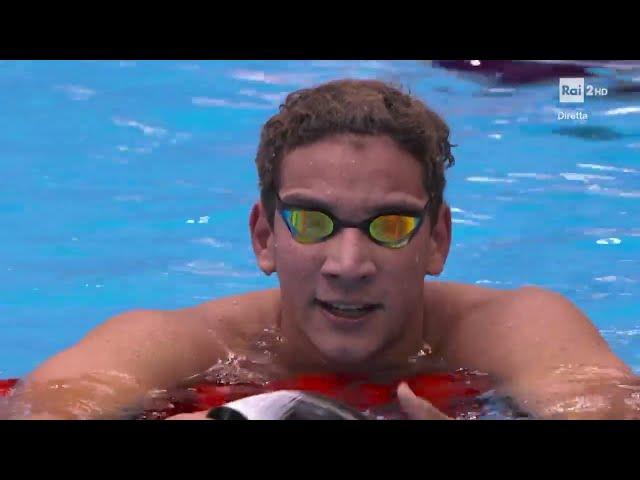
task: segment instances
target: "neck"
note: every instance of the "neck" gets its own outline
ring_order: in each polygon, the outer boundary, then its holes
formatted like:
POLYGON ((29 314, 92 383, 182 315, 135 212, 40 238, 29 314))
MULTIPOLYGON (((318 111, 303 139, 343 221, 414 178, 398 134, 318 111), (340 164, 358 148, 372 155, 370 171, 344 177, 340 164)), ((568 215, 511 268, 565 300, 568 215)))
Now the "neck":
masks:
POLYGON ((298 328, 296 322, 287 321, 281 309, 280 312, 278 326, 284 341, 281 345, 280 357, 286 368, 291 374, 314 373, 331 373, 373 376, 398 374, 403 375, 412 373, 416 368, 425 369, 425 362, 435 365, 436 361, 431 361, 433 357, 433 350, 426 340, 424 328, 425 322, 423 308, 418 312, 397 336, 391 339, 363 360, 352 363, 340 363, 324 356, 302 330, 298 328))

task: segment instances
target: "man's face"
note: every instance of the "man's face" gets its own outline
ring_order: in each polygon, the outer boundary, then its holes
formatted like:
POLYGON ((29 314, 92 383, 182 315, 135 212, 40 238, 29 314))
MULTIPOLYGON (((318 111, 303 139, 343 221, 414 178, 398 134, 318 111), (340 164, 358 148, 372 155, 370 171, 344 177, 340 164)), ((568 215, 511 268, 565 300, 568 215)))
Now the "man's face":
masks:
MULTIPOLYGON (((403 248, 393 249, 376 244, 364 232, 354 228, 346 228, 320 243, 300 244, 292 236, 280 214, 276 212, 268 249, 280 281, 283 328, 303 336, 328 362, 346 365, 356 365, 382 351, 392 350, 399 345, 416 345, 422 340, 423 284, 426 273, 440 273, 444 259, 433 258, 438 246, 433 240, 428 215, 411 241, 403 248)), ((381 212, 390 210, 419 212, 424 208, 428 198, 423 185, 421 165, 410 154, 402 150, 388 137, 342 135, 337 136, 295 149, 282 159, 279 196, 284 203, 304 206, 310 209, 316 206, 347 222, 359 223, 381 212)))

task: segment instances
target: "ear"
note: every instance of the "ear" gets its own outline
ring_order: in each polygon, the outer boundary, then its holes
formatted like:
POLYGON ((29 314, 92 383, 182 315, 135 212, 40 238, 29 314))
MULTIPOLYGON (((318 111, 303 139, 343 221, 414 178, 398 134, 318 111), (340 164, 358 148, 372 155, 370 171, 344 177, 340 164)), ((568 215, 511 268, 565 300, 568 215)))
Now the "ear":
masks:
POLYGON ((439 210, 436 223, 431 229, 429 243, 430 244, 429 259, 427 267, 427 274, 436 276, 441 274, 443 270, 449 253, 452 236, 452 231, 451 212, 449 206, 443 202, 439 210))
POLYGON ((257 202, 252 208, 250 216, 250 229, 253 249, 259 267, 266 275, 270 275, 275 272, 274 235, 274 233, 268 221, 267 213, 261 202, 257 202))

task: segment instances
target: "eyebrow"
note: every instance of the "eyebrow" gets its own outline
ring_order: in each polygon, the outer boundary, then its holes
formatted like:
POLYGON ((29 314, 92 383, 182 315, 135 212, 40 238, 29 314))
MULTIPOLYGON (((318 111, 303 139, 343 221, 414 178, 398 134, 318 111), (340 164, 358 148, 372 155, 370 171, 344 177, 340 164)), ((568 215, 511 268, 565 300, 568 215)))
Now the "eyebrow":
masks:
MULTIPOLYGON (((292 193, 283 198, 281 197, 282 202, 293 206, 311 209, 323 210, 335 216, 335 210, 329 203, 324 200, 312 197, 308 197, 302 194, 292 193)), ((424 209, 425 205, 417 205, 410 202, 400 201, 396 201, 372 207, 366 210, 373 216, 390 213, 411 213, 415 214, 419 213, 424 209)))

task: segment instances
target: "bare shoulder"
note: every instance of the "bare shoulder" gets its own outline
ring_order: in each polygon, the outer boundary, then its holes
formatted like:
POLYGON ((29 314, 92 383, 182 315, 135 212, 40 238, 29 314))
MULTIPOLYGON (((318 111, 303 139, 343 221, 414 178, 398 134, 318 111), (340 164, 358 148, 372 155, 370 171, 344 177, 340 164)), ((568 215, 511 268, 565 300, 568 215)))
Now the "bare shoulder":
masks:
POLYGON ((250 339, 266 328, 274 326, 278 323, 280 308, 280 289, 268 289, 217 299, 193 307, 175 312, 175 318, 182 322, 187 322, 201 328, 205 328, 209 331, 220 331, 240 339, 250 339))
POLYGON ((612 352, 596 327, 578 307, 565 297, 552 291, 537 287, 529 286, 511 290, 484 289, 476 290, 472 285, 470 291, 461 286, 456 292, 467 292, 466 300, 462 301, 446 340, 446 355, 453 364, 492 373, 506 380, 516 377, 550 371, 562 365, 578 364, 621 369, 628 368, 612 352))
POLYGON ((172 311, 160 310, 136 310, 117 315, 90 331, 81 341, 47 360, 25 379, 20 400, 29 402, 35 415, 41 413, 57 418, 117 418, 125 408, 139 407, 145 393, 152 389, 172 388, 184 380, 204 371, 220 359, 226 358, 230 349, 239 348, 268 324, 276 321, 279 298, 277 291, 263 291, 232 297, 228 297, 192 307, 172 311), (63 390, 50 388, 51 384, 58 385, 61 380, 67 387, 63 390))
POLYGON ((501 291, 475 285, 452 282, 429 281, 424 283, 424 307, 425 329, 433 346, 439 346, 444 349, 451 343, 451 339, 457 335, 463 322, 468 318, 470 313, 491 303, 501 296, 501 291))
POLYGON ((222 298, 191 307, 174 310, 134 310, 117 315, 90 331, 79 343, 51 358, 30 375, 30 379, 70 378, 92 371, 115 371, 129 373, 144 383, 166 385, 177 379, 202 371, 220 358, 226 356, 227 349, 239 346, 274 318, 274 299, 277 295, 272 291, 261 291, 242 295, 222 298))
POLYGON ((90 336, 99 336, 121 330, 131 334, 141 329, 146 333, 153 330, 158 334, 165 334, 172 336, 179 332, 200 334, 204 331, 236 331, 240 334, 249 333, 276 321, 279 308, 279 289, 257 291, 216 299, 193 306, 172 310, 133 310, 113 317, 89 333, 90 336))

